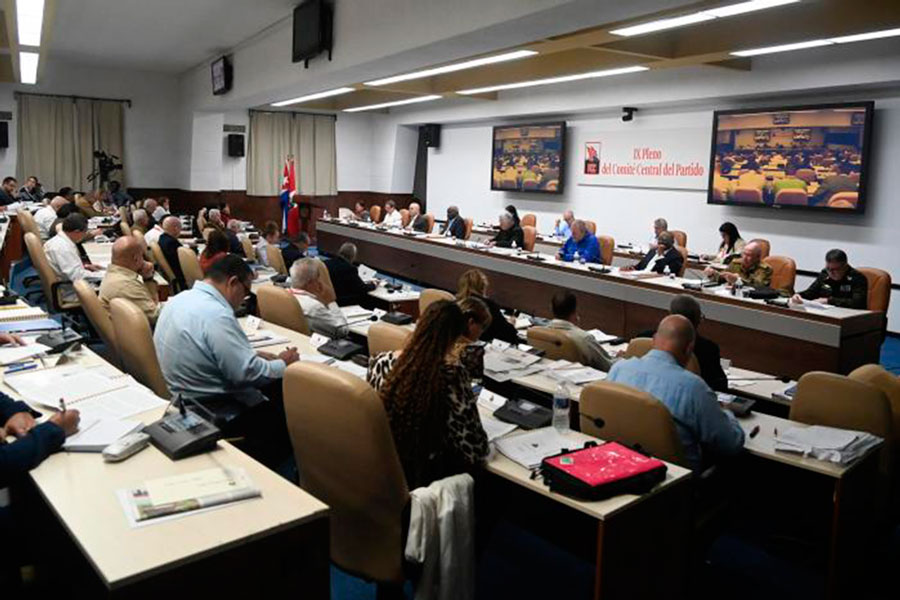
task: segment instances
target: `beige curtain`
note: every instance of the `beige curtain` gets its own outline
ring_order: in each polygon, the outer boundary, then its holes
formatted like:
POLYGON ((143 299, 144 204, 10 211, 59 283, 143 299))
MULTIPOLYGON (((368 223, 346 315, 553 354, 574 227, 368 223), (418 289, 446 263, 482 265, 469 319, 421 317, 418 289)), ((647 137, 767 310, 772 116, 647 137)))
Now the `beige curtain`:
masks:
POLYGON ((337 194, 336 177, 335 118, 329 115, 315 115, 285 112, 263 112, 251 111, 247 169, 247 194, 271 196, 280 194, 282 176, 285 158, 293 154, 299 192, 304 195, 333 195, 337 194))
MULTIPOLYGON (((122 158, 124 146, 124 112, 122 102, 38 96, 18 94, 18 132, 17 175, 20 181, 31 175, 37 175, 45 190, 56 190, 66 186, 86 190, 98 187, 99 181, 89 182, 87 178, 96 166, 92 153, 99 149, 122 158)), ((112 177, 125 184, 124 172, 118 170, 112 177)))

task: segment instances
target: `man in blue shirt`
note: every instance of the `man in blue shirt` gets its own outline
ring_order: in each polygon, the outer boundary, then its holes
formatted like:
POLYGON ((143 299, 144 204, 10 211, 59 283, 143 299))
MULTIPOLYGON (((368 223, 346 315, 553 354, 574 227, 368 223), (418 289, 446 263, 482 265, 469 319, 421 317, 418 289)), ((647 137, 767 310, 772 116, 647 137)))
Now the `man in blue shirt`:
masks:
POLYGON ((563 239, 567 239, 572 235, 571 227, 575 220, 574 215, 572 210, 567 210, 563 212, 562 219, 557 219, 553 233, 554 237, 563 239))
POLYGON ((662 402, 672 415, 690 467, 698 471, 713 462, 712 458, 735 455, 743 448, 744 433, 734 416, 720 407, 715 394, 702 379, 684 368, 693 353, 695 333, 690 321, 681 315, 670 315, 662 320, 653 339, 653 349, 643 357, 618 361, 609 372, 606 381, 620 383, 645 391, 662 402))
POLYGON ((572 235, 566 242, 558 254, 558 258, 564 261, 572 261, 578 259, 582 259, 586 262, 600 262, 600 250, 599 243, 595 235, 588 230, 583 220, 575 220, 571 227, 572 235))

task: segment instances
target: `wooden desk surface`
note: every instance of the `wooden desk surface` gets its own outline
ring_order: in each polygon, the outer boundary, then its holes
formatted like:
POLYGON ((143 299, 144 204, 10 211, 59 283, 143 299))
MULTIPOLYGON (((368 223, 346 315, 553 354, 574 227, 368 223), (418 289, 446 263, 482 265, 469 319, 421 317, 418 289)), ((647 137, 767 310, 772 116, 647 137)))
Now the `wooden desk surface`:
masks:
MULTIPOLYGON (((178 566, 253 540, 326 516, 328 508, 325 504, 266 468, 226 442, 220 440, 217 451, 173 462, 153 446, 120 463, 105 463, 99 453, 78 453, 58 452, 30 473, 38 490, 109 588, 115 589, 178 566), (244 468, 262 492, 262 497, 201 513, 137 528, 130 527, 116 494, 117 490, 137 485, 149 479, 201 470, 222 465, 244 468)), ((101 358, 89 350, 82 350, 75 355, 77 363, 86 366, 106 364, 101 358)), ((162 416, 162 408, 144 413, 134 418, 150 423, 162 416)), ((0 388, 15 398, 15 393, 4 383, 0 388)))

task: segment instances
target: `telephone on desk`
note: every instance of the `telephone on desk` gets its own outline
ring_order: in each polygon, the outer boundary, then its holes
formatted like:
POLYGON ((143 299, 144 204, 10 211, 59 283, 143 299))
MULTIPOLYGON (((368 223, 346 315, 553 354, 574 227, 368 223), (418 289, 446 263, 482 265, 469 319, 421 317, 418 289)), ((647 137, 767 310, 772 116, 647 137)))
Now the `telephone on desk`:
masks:
POLYGON ((152 444, 172 460, 176 460, 212 450, 215 446, 220 436, 220 429, 191 410, 186 410, 183 403, 176 398, 175 402, 180 408, 179 412, 169 414, 154 423, 145 427, 143 432, 150 436, 152 444))

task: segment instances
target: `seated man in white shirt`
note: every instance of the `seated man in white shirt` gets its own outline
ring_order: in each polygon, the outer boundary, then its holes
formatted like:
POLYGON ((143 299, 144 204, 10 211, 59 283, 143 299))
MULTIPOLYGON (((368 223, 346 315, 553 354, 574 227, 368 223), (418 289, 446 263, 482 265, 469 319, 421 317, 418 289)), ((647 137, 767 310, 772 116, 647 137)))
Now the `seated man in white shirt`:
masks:
POLYGON ((399 210, 396 209, 396 204, 394 200, 390 199, 385 202, 385 215, 383 219, 382 224, 388 227, 397 228, 402 227, 402 216, 399 210))
POLYGON ((348 324, 344 315, 337 304, 335 292, 329 284, 322 279, 321 275, 324 265, 316 258, 304 258, 294 262, 290 270, 292 288, 313 331, 332 338, 345 337, 349 331, 348 324))
POLYGON ((44 244, 44 251, 51 266, 62 280, 72 282, 84 279, 102 279, 102 275, 93 275, 94 272, 102 271, 103 267, 93 264, 83 264, 77 245, 86 237, 87 225, 87 219, 80 213, 72 213, 65 218, 62 223, 62 231, 44 244))
MULTIPOLYGON (((160 237, 164 232, 161 226, 161 221, 157 221, 157 222, 154 226, 144 233, 144 238, 147 246, 149 247, 151 243, 158 243, 160 237)), ((167 215, 163 215, 164 217, 167 215)))
POLYGON ((608 371, 615 361, 592 335, 580 327, 577 311, 577 298, 571 291, 565 290, 554 294, 551 305, 553 317, 549 324, 549 328, 564 331, 566 336, 571 340, 578 349, 579 357, 578 362, 602 371, 608 371))
POLYGON ((69 203, 62 195, 54 197, 49 206, 45 206, 38 210, 34 215, 34 220, 38 226, 41 239, 45 241, 50 237, 52 227, 58 217, 58 210, 69 203))

